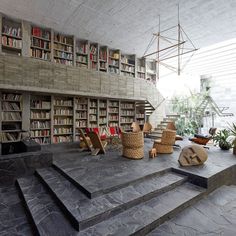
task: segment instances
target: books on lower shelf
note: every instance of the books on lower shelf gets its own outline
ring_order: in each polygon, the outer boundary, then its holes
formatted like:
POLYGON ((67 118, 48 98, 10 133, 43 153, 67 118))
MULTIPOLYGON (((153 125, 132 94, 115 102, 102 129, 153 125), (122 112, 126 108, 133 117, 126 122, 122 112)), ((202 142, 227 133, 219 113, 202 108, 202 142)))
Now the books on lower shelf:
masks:
POLYGON ((98 100, 96 99, 90 99, 89 102, 89 127, 97 127, 98 125, 98 111, 99 113, 98 106, 98 100))
POLYGON ((40 144, 49 144, 51 139, 50 137, 51 131, 50 133, 51 125, 51 100, 50 96, 31 96, 30 104, 31 108, 31 115, 30 130, 31 137, 32 139, 40 144))
POLYGON ((3 123, 5 121, 21 121, 22 119, 22 117, 21 112, 13 112, 3 111, 2 114, 2 119, 3 123))
POLYGON ((11 142, 20 141, 21 139, 21 133, 19 132, 2 132, 1 135, 1 139, 0 139, 2 143, 7 142, 11 142))
POLYGON ((62 136, 58 135, 60 136, 54 136, 53 138, 53 142, 56 143, 71 142, 72 142, 72 135, 66 135, 62 136))

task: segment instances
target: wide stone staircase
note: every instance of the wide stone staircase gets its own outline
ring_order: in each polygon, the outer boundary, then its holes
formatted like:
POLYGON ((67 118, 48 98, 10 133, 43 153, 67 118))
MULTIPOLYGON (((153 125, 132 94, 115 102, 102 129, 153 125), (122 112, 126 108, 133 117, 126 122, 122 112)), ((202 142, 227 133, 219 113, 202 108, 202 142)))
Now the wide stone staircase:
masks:
POLYGON ((72 177, 55 163, 52 167, 37 170, 33 176, 29 176, 17 179, 17 185, 20 195, 30 219, 33 223, 36 234, 43 236, 78 235, 99 235, 103 236, 110 235, 145 235, 161 224, 198 200, 203 196, 206 190, 198 186, 189 183, 187 177, 173 172, 170 168, 146 175, 142 177, 109 187, 104 188, 97 191, 83 186, 78 179, 72 177))
POLYGON ((173 114, 168 114, 170 115, 166 115, 165 119, 164 117, 163 119, 157 127, 149 134, 148 135, 147 137, 149 138, 156 139, 161 138, 163 130, 166 129, 167 126, 169 122, 175 122, 180 116, 181 115, 173 114))

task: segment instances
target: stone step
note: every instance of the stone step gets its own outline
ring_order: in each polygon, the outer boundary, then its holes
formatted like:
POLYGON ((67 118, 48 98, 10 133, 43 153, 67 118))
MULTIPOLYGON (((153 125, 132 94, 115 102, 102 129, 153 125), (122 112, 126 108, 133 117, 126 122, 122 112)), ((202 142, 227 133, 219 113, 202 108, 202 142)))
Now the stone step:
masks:
POLYGON ((160 139, 162 136, 162 134, 151 134, 153 133, 149 134, 148 133, 147 138, 154 139, 160 139))
POLYGON ((169 172, 159 176, 153 176, 147 179, 143 179, 133 184, 92 199, 87 198, 78 188, 53 168, 49 168, 47 169, 41 169, 37 170, 37 174, 46 185, 57 200, 62 208, 68 215, 69 218, 72 219, 72 223, 76 229, 81 230, 90 227, 115 215, 138 204, 149 200, 159 194, 170 190, 186 181, 186 177, 169 172))
POLYGON ((179 186, 174 189, 160 195, 148 201, 135 206, 109 219, 91 227, 80 232, 79 232, 78 236, 87 235, 101 235, 105 236, 112 235, 145 235, 168 219, 174 216, 180 212, 184 209, 202 198, 205 192, 205 189, 188 183, 184 183, 183 185, 179 186))
POLYGON ((19 188, 21 194, 26 207, 33 222, 38 235, 43 236, 55 236, 76 235, 77 232, 72 226, 58 206, 56 204, 49 193, 47 191, 44 186, 40 183, 38 177, 33 176, 17 179, 17 184, 19 188))
POLYGON ((177 114, 169 114, 165 116, 167 117, 165 118, 179 118, 181 116, 177 114))
POLYGON ((127 186, 136 183, 134 182, 139 182, 149 178, 153 176, 158 176, 163 174, 171 170, 171 168, 164 168, 158 171, 158 172, 154 171, 149 173, 148 175, 144 175, 140 172, 131 174, 126 178, 125 179, 123 175, 121 178, 114 180, 112 177, 112 181, 108 181, 104 182, 99 181, 99 184, 94 185, 94 182, 90 185, 88 185, 86 179, 82 179, 78 178, 78 174, 69 170, 67 167, 62 164, 58 162, 54 162, 53 164, 54 168, 75 185, 89 198, 94 198, 116 190, 127 186))
POLYGON ((169 118, 165 117, 167 118, 163 118, 163 121, 170 122, 174 122, 178 119, 176 118, 169 118))

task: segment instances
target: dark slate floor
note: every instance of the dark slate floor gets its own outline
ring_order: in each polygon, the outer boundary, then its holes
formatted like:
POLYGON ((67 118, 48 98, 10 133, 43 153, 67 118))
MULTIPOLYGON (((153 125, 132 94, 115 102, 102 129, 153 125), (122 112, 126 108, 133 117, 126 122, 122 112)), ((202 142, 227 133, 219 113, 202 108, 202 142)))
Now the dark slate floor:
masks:
POLYGON ((223 186, 215 191, 206 198, 203 199, 194 205, 188 208, 182 212, 172 219, 166 222, 152 232, 147 235, 151 236, 184 236, 182 235, 191 236, 199 235, 216 236, 236 236, 236 186, 223 186))
MULTIPOLYGON (((145 142, 145 157, 141 160, 131 160, 121 157, 121 150, 108 150, 106 155, 92 156, 87 152, 74 152, 68 153, 58 152, 54 154, 54 164, 74 180, 80 183, 80 185, 86 189, 92 194, 99 194, 99 191, 109 190, 119 185, 151 174, 160 171, 170 168, 173 168, 205 178, 210 178, 232 166, 236 166, 236 156, 232 154, 232 150, 226 151, 221 151, 219 148, 212 146, 207 151, 208 155, 208 159, 204 165, 192 167, 180 167, 177 161, 180 153, 181 149, 177 149, 171 154, 159 154, 156 158, 152 159, 148 158, 148 151, 152 147, 153 141, 146 139, 145 142)), ((183 147, 190 143, 187 141, 180 141, 179 144, 183 147)))
POLYGON ((33 234, 32 230, 31 232, 31 227, 26 216, 22 203, 18 195, 18 193, 15 187, 11 186, 12 187, 8 187, 0 188, 0 235, 3 236, 8 236, 6 235, 13 236, 29 236, 33 234))

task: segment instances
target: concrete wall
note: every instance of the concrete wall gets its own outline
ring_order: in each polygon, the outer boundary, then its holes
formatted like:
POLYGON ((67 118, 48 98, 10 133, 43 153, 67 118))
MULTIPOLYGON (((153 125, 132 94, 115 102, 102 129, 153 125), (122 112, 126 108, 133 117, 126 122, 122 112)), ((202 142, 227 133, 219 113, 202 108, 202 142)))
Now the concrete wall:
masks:
MULTIPOLYGON (((82 95, 96 97, 112 98, 137 100, 146 100, 150 102, 155 109, 163 99, 163 97, 153 84, 145 80, 117 75, 113 75, 106 73, 68 66, 52 63, 31 58, 9 55, 0 54, 0 89, 9 89, 29 91, 76 95, 82 95)), ((159 114, 163 114, 162 106, 149 118, 154 126, 157 122, 155 117, 159 114)))

